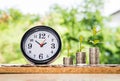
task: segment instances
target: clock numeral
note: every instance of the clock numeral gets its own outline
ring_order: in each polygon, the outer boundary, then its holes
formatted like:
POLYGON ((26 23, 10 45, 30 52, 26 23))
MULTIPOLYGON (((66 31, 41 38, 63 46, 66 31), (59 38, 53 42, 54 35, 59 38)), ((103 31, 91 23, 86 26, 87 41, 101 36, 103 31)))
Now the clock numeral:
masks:
POLYGON ((48 37, 49 39, 49 34, 48 37))
POLYGON ((37 35, 34 35, 34 38, 37 38, 37 35))
POLYGON ((53 50, 50 52, 53 53, 53 50))
POLYGON ((34 59, 36 57, 35 53, 34 55, 34 59))
POLYGON ((52 43, 54 40, 55 39, 51 39, 52 43))
POLYGON ((43 53, 39 54, 39 59, 43 59, 43 54, 41 54, 43 53))
POLYGON ((45 39, 45 35, 47 34, 44 33, 40 33, 39 36, 40 39, 45 39))
POLYGON ((31 50, 29 50, 29 53, 31 53, 31 50))
POLYGON ((28 49, 31 49, 32 48, 32 44, 30 42, 28 45, 28 49))
POLYGON ((33 39, 30 39, 30 42, 33 42, 33 39))
POLYGON ((46 58, 49 58, 49 55, 46 55, 46 58))
POLYGON ((53 42, 51 45, 52 50, 53 49, 55 49, 55 44, 53 42))

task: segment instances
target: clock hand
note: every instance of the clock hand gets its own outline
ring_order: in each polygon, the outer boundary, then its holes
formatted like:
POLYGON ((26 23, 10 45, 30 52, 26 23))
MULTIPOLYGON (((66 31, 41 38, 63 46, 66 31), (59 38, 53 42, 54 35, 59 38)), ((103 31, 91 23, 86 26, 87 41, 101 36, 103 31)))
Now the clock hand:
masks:
POLYGON ((40 47, 44 47, 42 46, 46 43, 41 43, 41 44, 37 41, 35 41, 36 43, 40 45, 40 47))
POLYGON ((45 43, 44 43, 46 39, 41 42, 43 43, 40 43, 40 46, 43 47, 43 45, 47 44, 45 43))
POLYGON ((44 43, 46 39, 44 41, 43 39, 42 45, 44 43))
POLYGON ((38 44, 41 45, 38 41, 34 41, 38 44))
POLYGON ((43 47, 43 45, 47 44, 45 41, 46 39, 42 43, 39 43, 38 41, 34 41, 41 46, 40 47, 43 47), (44 42, 45 42, 45 43, 44 42))
POLYGON ((44 45, 47 44, 45 41, 44 45))
POLYGON ((40 45, 42 47, 46 44, 48 44, 46 42, 40 45))

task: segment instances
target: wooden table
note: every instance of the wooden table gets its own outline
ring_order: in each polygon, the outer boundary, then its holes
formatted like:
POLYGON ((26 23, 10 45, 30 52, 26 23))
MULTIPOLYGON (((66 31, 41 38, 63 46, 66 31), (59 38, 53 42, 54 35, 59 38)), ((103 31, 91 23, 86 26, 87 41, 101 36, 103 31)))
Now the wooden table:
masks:
POLYGON ((120 65, 118 64, 109 64, 105 65, 83 65, 77 66, 75 65, 71 66, 55 65, 0 65, 0 74, 30 74, 28 73, 33 74, 120 74, 120 65))
POLYGON ((120 74, 0 74, 0 81, 120 81, 120 74))

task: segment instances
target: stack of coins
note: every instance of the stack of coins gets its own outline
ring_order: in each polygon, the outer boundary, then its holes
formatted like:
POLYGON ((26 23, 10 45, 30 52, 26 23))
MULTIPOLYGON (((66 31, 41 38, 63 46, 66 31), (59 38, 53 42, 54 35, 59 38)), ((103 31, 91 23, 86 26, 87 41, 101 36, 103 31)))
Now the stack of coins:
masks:
POLYGON ((99 48, 95 47, 97 48, 89 48, 89 63, 92 64, 99 64, 99 48))
POLYGON ((76 54, 76 63, 77 65, 81 64, 85 64, 86 62, 86 53, 84 52, 79 52, 77 53, 76 54))
POLYGON ((70 57, 64 57, 63 60, 63 64, 66 66, 73 65, 73 59, 70 57))

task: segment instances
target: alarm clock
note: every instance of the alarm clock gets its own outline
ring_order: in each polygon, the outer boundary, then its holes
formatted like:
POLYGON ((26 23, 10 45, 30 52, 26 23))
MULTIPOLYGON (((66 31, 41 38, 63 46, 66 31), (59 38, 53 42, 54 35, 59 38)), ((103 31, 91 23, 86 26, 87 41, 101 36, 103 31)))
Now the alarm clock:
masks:
POLYGON ((22 52, 26 59, 35 64, 48 64, 50 63, 58 56, 61 49, 61 45, 62 46, 60 37, 56 31, 50 27, 46 26, 36 26, 32 28, 27 31, 23 36, 21 42, 21 48, 22 52))

